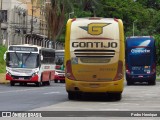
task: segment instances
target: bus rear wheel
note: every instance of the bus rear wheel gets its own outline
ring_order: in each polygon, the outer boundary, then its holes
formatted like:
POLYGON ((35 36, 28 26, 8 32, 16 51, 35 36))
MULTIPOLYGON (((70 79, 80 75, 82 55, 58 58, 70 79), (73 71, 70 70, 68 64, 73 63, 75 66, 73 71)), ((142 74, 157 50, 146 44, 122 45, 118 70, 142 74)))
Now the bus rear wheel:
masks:
POLYGON ((117 100, 117 101, 121 100, 122 96, 122 93, 108 93, 108 98, 111 100, 117 100))
POLYGON ((133 85, 135 83, 130 80, 128 80, 127 83, 127 85, 133 85))
POLYGON ((74 100, 75 98, 75 93, 71 92, 68 92, 68 99, 70 100, 74 100))
POLYGON ((147 83, 150 85, 156 85, 156 81, 154 80, 150 81, 147 83))

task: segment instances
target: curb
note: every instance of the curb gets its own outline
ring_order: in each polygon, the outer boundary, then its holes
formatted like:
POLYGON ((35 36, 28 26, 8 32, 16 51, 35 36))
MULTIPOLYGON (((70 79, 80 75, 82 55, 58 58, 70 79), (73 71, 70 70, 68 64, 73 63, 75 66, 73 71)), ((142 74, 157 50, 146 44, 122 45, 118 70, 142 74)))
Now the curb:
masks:
POLYGON ((6 80, 5 79, 5 73, 0 73, 0 84, 8 84, 10 82, 6 80))
POLYGON ((9 81, 3 81, 5 82, 0 82, 0 84, 9 84, 9 81))

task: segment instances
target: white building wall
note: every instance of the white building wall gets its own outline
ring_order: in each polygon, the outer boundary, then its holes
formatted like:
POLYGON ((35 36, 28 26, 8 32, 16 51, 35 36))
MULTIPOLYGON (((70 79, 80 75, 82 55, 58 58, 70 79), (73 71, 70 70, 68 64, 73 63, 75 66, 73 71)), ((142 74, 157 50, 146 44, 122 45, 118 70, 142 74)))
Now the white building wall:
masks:
POLYGON ((7 23, 2 23, 2 28, 7 28, 7 30, 2 32, 3 36, 3 39, 6 39, 6 41, 5 45, 8 46, 8 44, 18 44, 22 43, 23 35, 21 34, 17 34, 15 31, 16 28, 21 28, 25 26, 25 27, 28 26, 23 24, 23 20, 27 21, 27 13, 25 17, 22 15, 22 12, 26 10, 27 12, 27 4, 25 3, 20 2, 17 0, 3 0, 2 3, 2 10, 6 10, 8 11, 7 14, 8 16, 7 23), (20 12, 21 14, 18 13, 20 12))

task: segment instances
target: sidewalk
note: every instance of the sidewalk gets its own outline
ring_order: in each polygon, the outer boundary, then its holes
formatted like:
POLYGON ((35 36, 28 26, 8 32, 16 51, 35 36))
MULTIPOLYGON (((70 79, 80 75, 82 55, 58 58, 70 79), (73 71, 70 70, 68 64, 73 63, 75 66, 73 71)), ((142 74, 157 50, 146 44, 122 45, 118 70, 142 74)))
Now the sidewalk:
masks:
POLYGON ((10 82, 8 81, 6 81, 5 78, 5 73, 0 73, 0 84, 6 84, 10 82))

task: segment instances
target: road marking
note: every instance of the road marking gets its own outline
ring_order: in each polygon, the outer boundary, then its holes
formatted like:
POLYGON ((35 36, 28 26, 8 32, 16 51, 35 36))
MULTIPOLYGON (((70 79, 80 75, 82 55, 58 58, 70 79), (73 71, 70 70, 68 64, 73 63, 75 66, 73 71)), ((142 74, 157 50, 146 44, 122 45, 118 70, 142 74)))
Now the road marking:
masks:
POLYGON ((0 92, 0 94, 3 93, 7 93, 20 92, 31 91, 39 89, 46 89, 44 88, 35 88, 37 89, 33 88, 31 89, 19 90, 6 91, 0 92))
POLYGON ((61 92, 49 92, 47 93, 43 93, 46 94, 59 94, 61 92))

